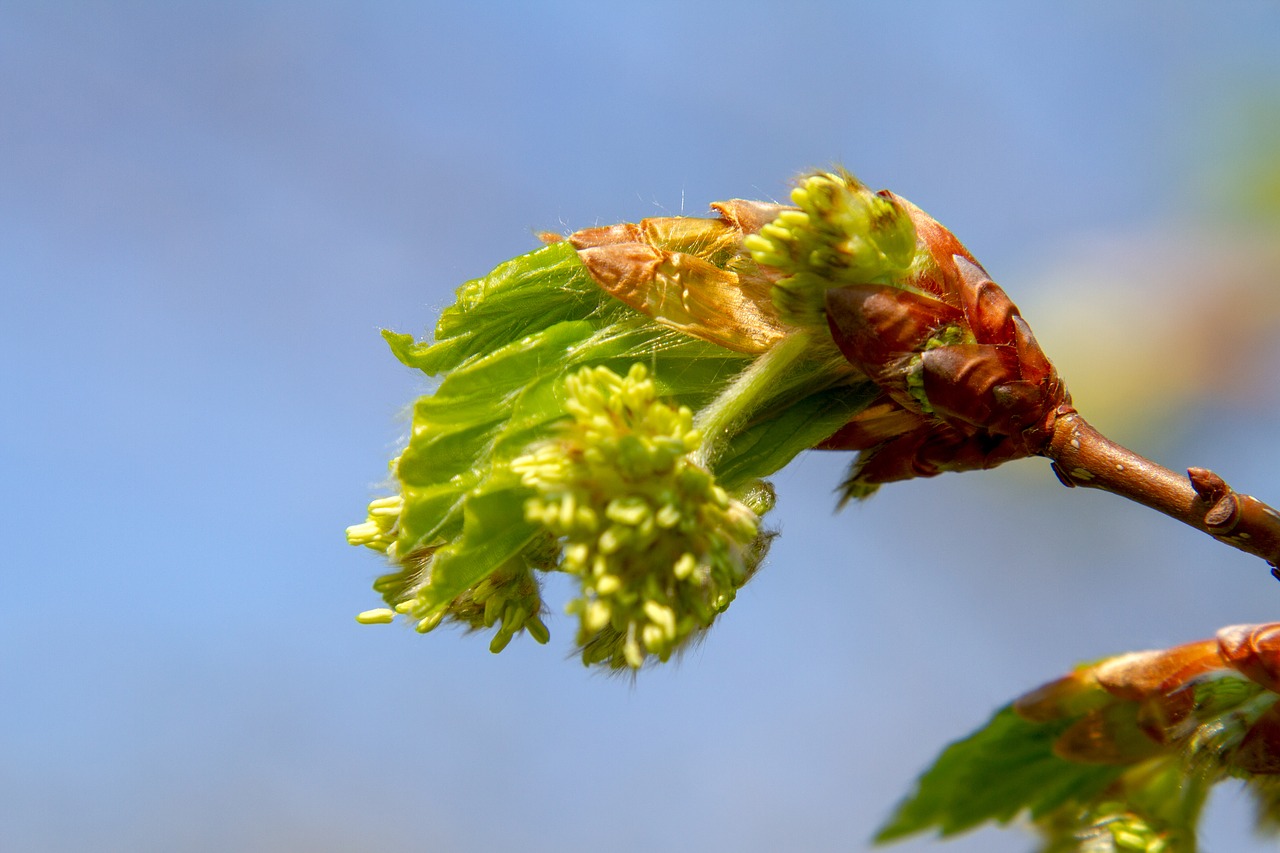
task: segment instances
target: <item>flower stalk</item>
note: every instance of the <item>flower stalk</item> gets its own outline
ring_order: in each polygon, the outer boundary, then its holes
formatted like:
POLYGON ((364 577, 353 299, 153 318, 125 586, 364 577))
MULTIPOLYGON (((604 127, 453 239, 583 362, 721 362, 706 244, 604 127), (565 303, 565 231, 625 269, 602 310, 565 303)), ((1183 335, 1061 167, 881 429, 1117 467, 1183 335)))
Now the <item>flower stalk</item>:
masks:
POLYGON ((780 388, 786 388, 787 374, 794 372, 798 362, 808 354, 812 347, 812 336, 806 329, 795 329, 758 358, 729 385, 708 405, 698 413, 695 424, 702 434, 702 441, 692 457, 701 465, 707 465, 717 457, 734 433, 734 427, 776 395, 780 388))

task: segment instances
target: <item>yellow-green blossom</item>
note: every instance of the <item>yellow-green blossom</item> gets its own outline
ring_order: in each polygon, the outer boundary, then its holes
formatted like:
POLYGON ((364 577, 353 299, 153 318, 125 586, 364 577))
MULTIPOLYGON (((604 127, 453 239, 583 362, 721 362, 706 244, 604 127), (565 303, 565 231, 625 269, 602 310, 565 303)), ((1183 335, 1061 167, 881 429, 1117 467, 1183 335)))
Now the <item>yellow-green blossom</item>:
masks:
POLYGON ((774 286, 773 299, 784 321, 804 326, 825 325, 822 308, 824 291, 843 284, 887 282, 907 271, 916 255, 916 230, 907 212, 894 196, 874 193, 848 172, 815 174, 803 179, 790 195, 798 210, 784 210, 758 233, 744 237, 743 246, 757 263, 776 269, 785 277, 774 286))
POLYGON ((559 435, 513 461, 512 468, 535 493, 525 504, 526 519, 537 523, 564 542, 562 569, 581 578, 583 593, 568 609, 579 616, 578 642, 583 646, 584 663, 606 662, 613 667, 639 668, 651 654, 664 661, 696 632, 711 625, 759 563, 763 549, 756 512, 718 486, 713 475, 689 457, 702 443, 690 410, 661 402, 645 367, 635 363, 624 378, 605 367, 585 368, 564 380, 564 407, 570 416, 559 435))

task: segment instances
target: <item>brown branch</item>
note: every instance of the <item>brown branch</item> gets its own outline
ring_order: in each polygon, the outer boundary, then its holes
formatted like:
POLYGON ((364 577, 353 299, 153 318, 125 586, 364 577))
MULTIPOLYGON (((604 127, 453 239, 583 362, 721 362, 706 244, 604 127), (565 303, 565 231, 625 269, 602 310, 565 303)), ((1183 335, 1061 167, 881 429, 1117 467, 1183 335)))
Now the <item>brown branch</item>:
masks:
POLYGON ((1194 527, 1235 548, 1262 558, 1272 566, 1272 574, 1280 578, 1280 512, 1250 496, 1236 492, 1216 474, 1204 468, 1189 468, 1185 478, 1109 440, 1090 425, 1069 405, 1058 408, 1049 441, 1042 454, 1052 460, 1053 470, 1064 485, 1101 489, 1135 501, 1194 527))

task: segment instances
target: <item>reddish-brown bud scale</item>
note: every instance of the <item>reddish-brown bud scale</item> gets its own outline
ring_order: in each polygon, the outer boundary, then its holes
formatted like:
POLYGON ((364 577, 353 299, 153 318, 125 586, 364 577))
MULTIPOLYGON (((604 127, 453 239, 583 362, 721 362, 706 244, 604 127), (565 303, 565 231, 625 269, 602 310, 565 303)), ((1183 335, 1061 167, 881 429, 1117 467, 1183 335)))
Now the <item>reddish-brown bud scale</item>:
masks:
POLYGON ((777 206, 733 200, 719 205, 722 220, 678 217, 664 217, 578 231, 567 237, 594 281, 615 298, 669 327, 738 352, 758 355, 777 343, 787 332, 777 317, 770 296, 770 282, 758 274, 741 274, 725 265, 738 253, 743 234, 741 223, 754 224, 777 206))
POLYGON ((1182 687, 1192 679, 1209 671, 1223 668, 1224 662, 1219 654, 1217 640, 1203 640, 1158 651, 1132 653, 1107 660, 1094 668, 1094 674, 1099 684, 1111 694, 1130 701, 1142 701, 1152 696, 1170 693, 1182 687))
POLYGON ((893 200, 907 212, 916 230, 918 246, 924 249, 932 262, 921 265, 918 272, 908 284, 913 287, 931 294, 954 307, 963 309, 963 304, 954 284, 958 276, 955 259, 959 257, 976 264, 976 260, 964 245, 947 229, 913 203, 885 189, 878 194, 893 200))
POLYGON ((956 271, 956 279, 966 318, 975 340, 981 343, 1008 345, 1013 339, 1012 321, 1014 317, 1020 316, 1016 307, 1002 289, 991 280, 980 266, 964 257, 956 255, 953 260, 956 271))
POLYGON ((874 368, 888 381, 888 366, 919 351, 933 334, 946 326, 963 321, 963 314, 958 310, 938 300, 893 287, 869 284, 845 286, 828 291, 825 300, 832 334, 845 357, 854 363, 874 368), (833 315, 841 321, 831 319, 833 315))
POLYGON ((1056 755, 1073 762, 1091 764, 1127 765, 1152 757, 1163 751, 1163 744, 1152 739, 1138 723, 1137 709, 1132 706, 1114 705, 1089 712, 1067 729, 1054 744, 1053 750, 1056 755))
POLYGON ((1220 656, 1229 666, 1272 692, 1280 693, 1280 622, 1262 625, 1242 625, 1225 628, 1218 632, 1217 639, 1220 656))
POLYGON ((886 394, 877 399, 856 417, 819 445, 817 449, 864 450, 872 448, 895 437, 902 436, 928 424, 928 419, 921 414, 905 409, 886 394))
POLYGON ((1070 402, 1064 386, 1012 301, 988 276, 953 234, 911 203, 893 196, 911 216, 924 257, 913 277, 897 286, 855 285, 830 289, 824 298, 829 329, 844 357, 878 383, 889 399, 918 418, 890 418, 884 410, 863 412, 824 443, 825 448, 862 450, 846 485, 852 488, 951 471, 985 468, 1040 452, 1048 442, 1057 408, 1070 402), (868 443, 873 435, 883 438, 878 446, 868 443), (891 425, 902 429, 898 435, 888 434, 891 425))
MULTIPOLYGON (((1124 654, 1081 669, 1028 693, 1012 704, 1022 718, 1039 723, 1074 720, 1054 744, 1054 754, 1074 762, 1128 765, 1173 748, 1184 748, 1200 726, 1213 725, 1221 710, 1208 713, 1197 702, 1197 685, 1207 678, 1220 677, 1234 670, 1271 694, 1280 693, 1280 623, 1225 627, 1215 637, 1162 650, 1124 654)), ((1215 755, 1233 770, 1262 775, 1280 775, 1280 702, 1263 708, 1252 721, 1238 719, 1233 725, 1247 726, 1236 745, 1215 755)))

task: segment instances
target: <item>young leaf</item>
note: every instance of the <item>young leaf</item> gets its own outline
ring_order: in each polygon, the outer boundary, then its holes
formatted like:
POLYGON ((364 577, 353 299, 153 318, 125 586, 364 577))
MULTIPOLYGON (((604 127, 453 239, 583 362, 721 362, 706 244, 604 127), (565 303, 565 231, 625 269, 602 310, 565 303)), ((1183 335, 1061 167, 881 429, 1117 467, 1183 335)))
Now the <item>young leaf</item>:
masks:
POLYGON ((902 802, 887 823, 878 832, 874 840, 882 843, 932 829, 945 836, 962 832, 988 821, 1006 823, 1025 811, 1037 818, 1069 803, 1084 803, 1096 796, 1121 774, 1123 768, 1071 763, 1054 755, 1053 744, 1071 724, 1071 719, 1038 724, 1019 717, 1011 705, 1000 709, 984 727, 946 748, 930 769, 921 776, 915 792, 902 802))
MULTIPOLYGON (((769 285, 741 246, 742 237, 778 213, 777 206, 732 201, 721 205, 722 220, 661 219, 585 232, 504 263, 487 276, 464 284, 437 324, 433 343, 386 331, 384 337, 400 362, 442 379, 434 392, 415 403, 409 443, 392 465, 400 494, 371 503, 368 522, 348 529, 348 541, 383 551, 396 568, 374 584, 389 606, 427 632, 445 619, 476 628, 501 624, 493 648, 498 650, 522 627, 544 640, 536 572, 565 571, 580 577, 584 594, 568 608, 577 615, 584 662, 636 668, 652 656, 664 660, 718 617, 759 564, 771 539, 758 520, 772 505, 772 490, 761 480, 841 427, 874 397, 874 387, 844 360, 828 336, 793 334, 770 312, 769 285)), ((386 622, 385 610, 364 615, 366 623, 386 622)))
POLYGON ((1225 778, 1243 778, 1259 803, 1260 828, 1274 833, 1280 765, 1280 661, 1280 624, 1225 627, 1215 638, 1162 650, 1124 654, 1075 669, 1073 673, 1032 691, 997 713, 988 726, 946 749, 876 839, 882 842, 931 828, 948 835, 987 821, 1002 823, 1026 811, 1045 837, 1044 853, 1084 853, 1091 850, 1194 853, 1197 823, 1210 787, 1225 778))

